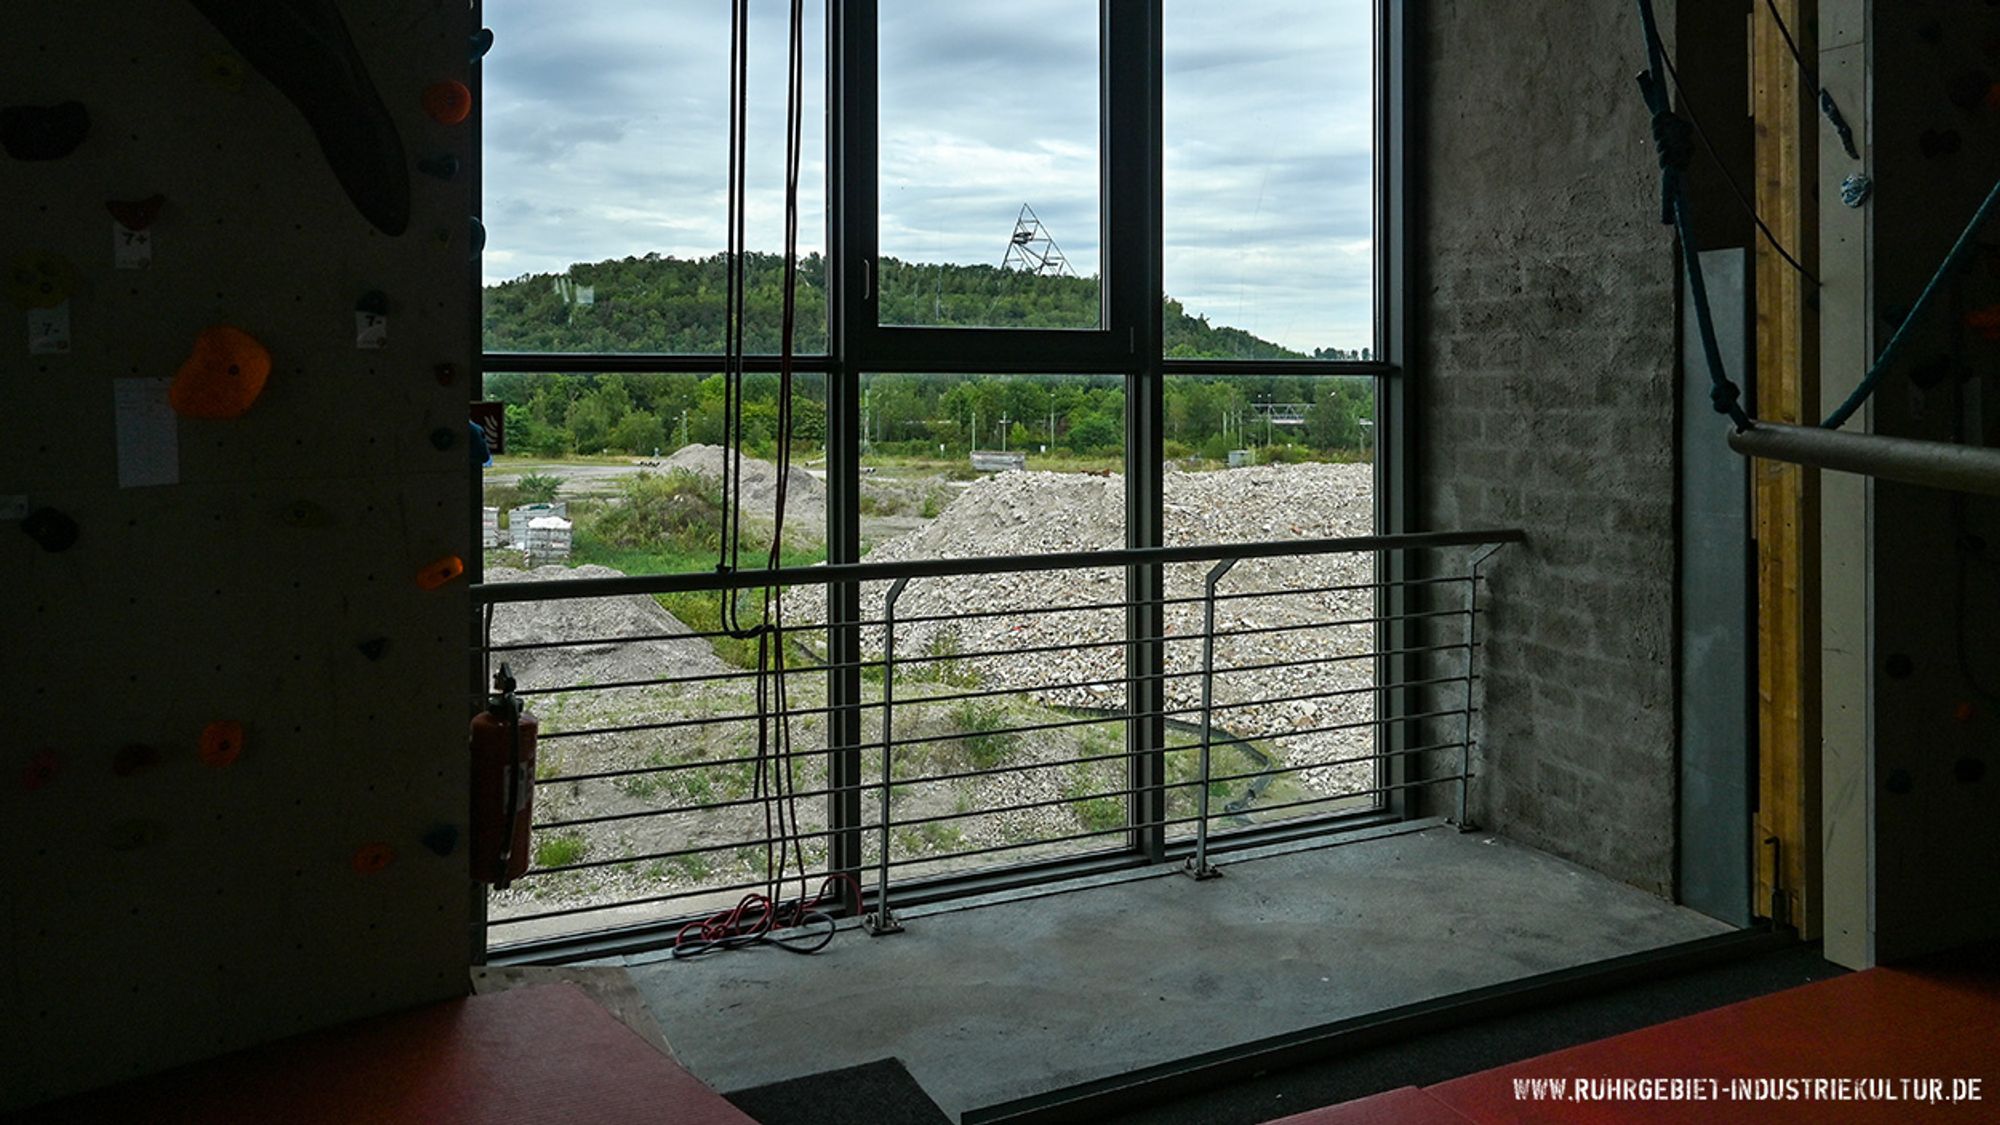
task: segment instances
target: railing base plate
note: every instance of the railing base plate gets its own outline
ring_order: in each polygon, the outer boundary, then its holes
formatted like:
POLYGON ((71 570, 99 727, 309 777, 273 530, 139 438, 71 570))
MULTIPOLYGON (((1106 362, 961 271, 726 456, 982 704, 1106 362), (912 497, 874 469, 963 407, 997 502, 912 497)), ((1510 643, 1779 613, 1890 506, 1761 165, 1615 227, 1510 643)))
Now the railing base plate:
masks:
POLYGON ((1183 861, 1182 872, 1198 881, 1204 881, 1220 877, 1224 874, 1222 870, 1210 864, 1198 863, 1192 856, 1183 861))
POLYGON ((904 928, 896 918, 892 912, 885 910, 880 912, 872 912, 865 915, 862 922, 863 928, 870 936, 882 936, 904 932, 904 928))

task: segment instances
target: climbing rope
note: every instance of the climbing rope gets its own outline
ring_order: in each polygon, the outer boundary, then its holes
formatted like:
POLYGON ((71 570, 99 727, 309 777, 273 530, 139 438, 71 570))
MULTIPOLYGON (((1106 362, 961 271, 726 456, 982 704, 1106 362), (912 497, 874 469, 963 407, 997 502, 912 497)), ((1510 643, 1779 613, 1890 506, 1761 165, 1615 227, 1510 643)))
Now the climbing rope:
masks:
POLYGON ((1852 129, 1831 93, 1820 84, 1817 73, 1806 61, 1785 21, 1775 5, 1775 0, 1765 0, 1766 6, 1805 82, 1805 91, 1815 100, 1822 114, 1834 129, 1848 158, 1856 161, 1860 159, 1852 129))
MULTIPOLYGON (((1727 414, 1740 432, 1756 425, 1741 405, 1741 389, 1726 375, 1715 335, 1712 314, 1693 233, 1691 210, 1684 179, 1691 157, 1692 126, 1672 110, 1665 83, 1666 54, 1651 0, 1637 0, 1648 57, 1648 71, 1637 80, 1652 116, 1652 131, 1661 169, 1662 222, 1675 227, 1688 274, 1689 288, 1711 382, 1711 400, 1717 412, 1727 414)), ((1893 333, 1890 340, 1850 396, 1821 423, 1824 429, 1839 429, 1874 392, 1953 271, 1977 245, 1975 235, 2000 207, 2000 183, 1996 183, 1893 333)), ((1791 44, 1789 29, 1785 29, 1786 41, 1791 44)))
POLYGON ((1649 69, 1637 79, 1652 117, 1652 130, 1661 173, 1661 223, 1673 226, 1682 249, 1703 354, 1711 377, 1711 403, 1717 412, 1727 415, 1740 432, 1754 426, 1741 404, 1741 389, 1725 372, 1692 224, 1691 206, 1686 193, 1685 175, 1693 157, 1693 127, 1672 109, 1665 81, 1665 53, 1651 0, 1638 0, 1646 41, 1649 69))

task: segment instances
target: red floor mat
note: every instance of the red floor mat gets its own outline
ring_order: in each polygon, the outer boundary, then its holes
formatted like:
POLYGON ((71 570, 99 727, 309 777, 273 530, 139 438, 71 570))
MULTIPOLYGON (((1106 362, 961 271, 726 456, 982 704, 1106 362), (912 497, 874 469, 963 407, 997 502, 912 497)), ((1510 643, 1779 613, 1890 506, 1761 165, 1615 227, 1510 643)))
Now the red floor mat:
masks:
POLYGON ((283 1122, 292 1125, 347 1123, 464 1123, 634 1125, 754 1125, 753 1121, 662 1054, 573 986, 561 983, 471 997, 302 1036, 28 1111, 22 1120, 70 1123, 132 1122, 175 1123, 283 1122))
POLYGON ((1481 1125, 1521 1122, 1825 1122, 2000 1121, 2000 975, 1989 965, 1952 968, 1877 969, 1818 982, 1433 1086, 1426 1092, 1481 1125), (1699 1079, 1712 1100, 1647 1100, 1640 1090, 1608 1091, 1588 1085, 1586 1100, 1576 1100, 1576 1082, 1607 1080, 1699 1079), (1807 1080, 1847 1080, 1876 1097, 1852 1100, 1829 1098, 1807 1080), (1980 1101, 1951 1104, 1955 1080, 1978 1080, 1980 1101), (1568 1082, 1561 1100, 1536 1097, 1530 1079, 1568 1082), (1945 1102, 1910 1100, 1934 1089, 1945 1102))

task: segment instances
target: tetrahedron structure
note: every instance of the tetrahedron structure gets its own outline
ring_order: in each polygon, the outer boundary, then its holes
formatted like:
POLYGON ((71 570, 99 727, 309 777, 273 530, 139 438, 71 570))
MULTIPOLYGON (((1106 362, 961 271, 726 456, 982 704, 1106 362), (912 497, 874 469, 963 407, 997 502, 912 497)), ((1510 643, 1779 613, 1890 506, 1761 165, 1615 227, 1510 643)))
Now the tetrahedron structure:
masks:
POLYGON ((1023 203, 1001 265, 1002 269, 1016 269, 1036 275, 1076 276, 1065 256, 1031 206, 1023 203))

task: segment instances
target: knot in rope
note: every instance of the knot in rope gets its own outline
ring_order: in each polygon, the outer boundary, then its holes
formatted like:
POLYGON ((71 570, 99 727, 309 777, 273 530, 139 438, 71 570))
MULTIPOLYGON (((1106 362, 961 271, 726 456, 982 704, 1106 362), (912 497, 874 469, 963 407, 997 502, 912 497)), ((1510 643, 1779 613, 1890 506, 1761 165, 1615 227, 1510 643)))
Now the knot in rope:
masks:
POLYGON ((1711 385, 1710 397, 1713 408, 1716 413, 1729 416, 1736 424, 1739 430, 1751 429, 1749 420, 1740 405, 1741 393, 1740 388, 1732 381, 1725 378, 1711 385))

